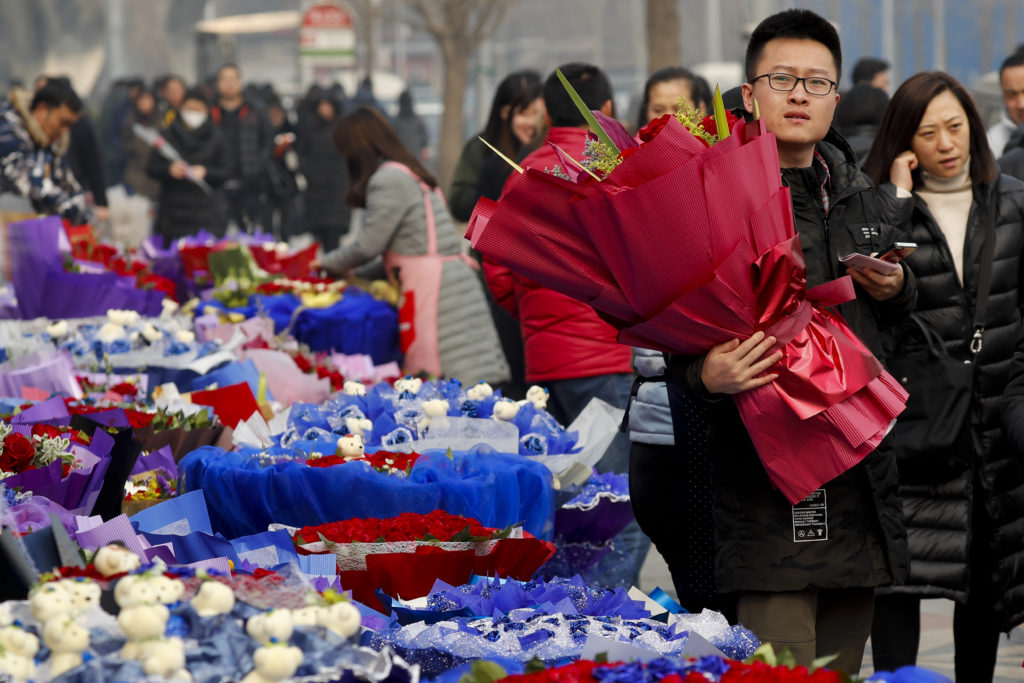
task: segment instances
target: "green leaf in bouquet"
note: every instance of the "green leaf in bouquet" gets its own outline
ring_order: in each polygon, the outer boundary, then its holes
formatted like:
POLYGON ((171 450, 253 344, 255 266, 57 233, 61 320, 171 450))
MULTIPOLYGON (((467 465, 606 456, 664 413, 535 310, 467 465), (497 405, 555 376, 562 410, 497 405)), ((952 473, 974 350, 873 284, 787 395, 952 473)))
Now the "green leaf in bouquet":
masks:
POLYGON ((534 656, 525 666, 525 673, 527 674, 538 673, 547 670, 548 666, 544 661, 534 656))
POLYGON ((728 127, 728 121, 723 100, 719 86, 717 84, 713 98, 713 106, 717 137, 720 141, 726 139, 731 133, 728 127))
POLYGON ((812 661, 810 669, 812 672, 820 668, 825 668, 839 657, 838 653, 835 654, 819 657, 812 661))
POLYGON ((325 537, 322 533, 318 532, 318 537, 325 545, 328 549, 333 552, 336 547, 341 545, 325 537))
POLYGON ((477 537, 474 537, 470 531, 470 526, 468 523, 465 528, 452 536, 451 541, 456 542, 472 542, 482 540, 477 537))
POLYGON ((563 86, 578 109, 602 145, 608 147, 616 156, 621 152, 607 133, 601 126, 592 112, 559 69, 556 68, 556 74, 563 86))
POLYGON ((594 657, 594 661, 598 664, 607 664, 609 660, 608 653, 606 652, 601 652, 594 657))
POLYGON ((745 663, 762 662, 770 666, 777 666, 779 662, 773 647, 770 643, 765 643, 756 649, 754 654, 745 661, 745 663))
POLYGON ((446 457, 450 460, 454 460, 454 456, 453 451, 451 447, 449 447, 446 452, 446 457))
POLYGON ((469 672, 463 674, 459 679, 458 683, 491 683, 502 680, 508 676, 507 671, 497 663, 485 660, 476 660, 471 663, 469 672))
POLYGON ((503 529, 494 532, 489 536, 489 540, 502 540, 510 537, 514 529, 522 524, 520 521, 519 523, 510 525, 503 529))
POLYGON ((429 542, 439 543, 441 539, 439 539, 432 534, 426 531, 422 540, 429 542))

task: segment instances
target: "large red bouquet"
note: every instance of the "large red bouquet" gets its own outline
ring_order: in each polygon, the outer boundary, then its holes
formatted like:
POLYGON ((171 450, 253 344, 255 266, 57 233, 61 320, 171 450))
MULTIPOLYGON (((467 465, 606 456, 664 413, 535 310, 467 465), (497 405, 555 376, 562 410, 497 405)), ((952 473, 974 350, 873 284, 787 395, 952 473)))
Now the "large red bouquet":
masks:
POLYGON ((795 231, 789 190, 782 187, 775 139, 760 121, 735 123, 731 135, 711 146, 672 117, 658 120, 635 141, 615 122, 604 118, 603 148, 621 149, 604 174, 579 173, 566 158, 567 178, 529 168, 514 178, 500 201, 479 200, 466 235, 484 255, 550 288, 590 304, 620 330, 619 342, 683 355, 701 355, 717 344, 762 330, 775 337, 784 353, 775 382, 733 397, 770 480, 794 503, 859 462, 879 444, 908 397, 832 307, 855 297, 850 277, 841 278, 807 291, 801 243, 795 231))
POLYGON ((375 592, 379 589, 392 596, 408 599, 428 596, 438 578, 451 585, 463 585, 475 574, 527 580, 555 553, 554 545, 536 538, 518 526, 502 530, 485 527, 474 519, 436 510, 427 514, 406 513, 387 519, 352 519, 303 528, 297 531, 293 539, 300 554, 334 553, 337 561, 338 575, 343 589, 352 590, 355 598, 365 604, 380 608, 375 592))

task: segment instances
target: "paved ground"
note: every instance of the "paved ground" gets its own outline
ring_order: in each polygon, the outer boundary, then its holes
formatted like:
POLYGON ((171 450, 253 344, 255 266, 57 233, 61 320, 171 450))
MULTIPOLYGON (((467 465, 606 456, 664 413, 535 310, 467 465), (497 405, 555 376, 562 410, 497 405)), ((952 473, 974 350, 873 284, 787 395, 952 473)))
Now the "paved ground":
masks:
MULTIPOLYGON (((918 665, 953 678, 953 654, 952 626, 953 602, 946 600, 924 600, 922 604, 922 631, 918 665)), ((1018 628, 1001 640, 994 683, 1010 683, 1016 681, 1024 681, 1024 629, 1018 628)), ((669 593, 674 594, 670 575, 662 558, 653 547, 641 572, 641 589, 649 592, 659 586, 669 593)), ((871 674, 870 642, 861 676, 871 674)), ((961 683, 975 683, 969 681, 961 683)))

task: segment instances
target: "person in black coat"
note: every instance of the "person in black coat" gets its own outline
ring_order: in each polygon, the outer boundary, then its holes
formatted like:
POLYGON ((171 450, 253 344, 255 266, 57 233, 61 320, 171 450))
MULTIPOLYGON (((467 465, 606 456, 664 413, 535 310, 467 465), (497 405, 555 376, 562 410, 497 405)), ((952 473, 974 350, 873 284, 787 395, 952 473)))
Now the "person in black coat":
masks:
POLYGON ((341 118, 341 106, 323 89, 314 87, 306 98, 305 113, 301 118, 295 145, 299 160, 299 168, 306 181, 306 189, 303 196, 305 209, 304 230, 310 232, 323 247, 325 252, 337 248, 341 237, 347 232, 349 223, 349 209, 345 201, 349 180, 348 168, 345 159, 332 142, 332 134, 341 118))
POLYGON ((872 636, 875 669, 889 670, 915 662, 920 632, 920 598, 945 597, 957 600, 954 616, 955 665, 957 681, 992 681, 1000 632, 1024 622, 1024 481, 1018 456, 1008 447, 1001 429, 1001 398, 1009 378, 1010 363, 1021 318, 1021 295, 1024 241, 1024 183, 998 172, 977 109, 965 89, 947 73, 925 71, 906 80, 892 98, 864 169, 879 185, 880 208, 896 228, 900 240, 916 242, 919 248, 905 260, 918 278, 918 300, 914 314, 936 332, 953 358, 968 361, 987 223, 994 223, 994 252, 991 283, 980 350, 974 358, 974 389, 962 470, 937 477, 931 472, 902 468, 900 486, 911 551, 910 576, 906 585, 879 596, 872 636))
MULTIPOLYGON (((774 337, 758 332, 745 341, 733 340, 715 347, 702 357, 669 356, 667 384, 670 402, 677 404, 679 391, 706 403, 713 537, 715 590, 736 593, 737 618, 763 641, 790 649, 797 664, 808 665, 817 657, 838 654, 831 667, 857 676, 870 630, 875 587, 901 581, 907 571, 907 549, 898 490, 898 475, 891 444, 885 439, 859 463, 823 485, 802 503, 818 505, 822 535, 810 538, 796 534, 801 514, 770 481, 731 396, 765 385, 778 377, 771 368, 782 359, 774 337)), ((790 189, 795 226, 805 260, 807 289, 849 274, 856 285, 856 299, 836 307, 860 339, 884 362, 882 327, 911 312, 916 297, 914 275, 903 267, 886 276, 869 270, 844 269, 838 258, 851 252, 868 253, 879 250, 892 238, 891 229, 877 213, 875 186, 860 172, 853 151, 830 127, 836 104, 841 55, 838 33, 825 19, 807 10, 789 10, 766 18, 751 35, 746 58, 746 81, 741 88, 745 110, 752 113, 757 102, 763 122, 776 141, 782 183, 790 189)))
POLYGON ((210 120, 208 104, 202 92, 194 88, 187 93, 176 117, 164 134, 166 143, 182 157, 182 161, 171 161, 156 149, 151 151, 146 168, 148 174, 160 182, 159 206, 155 232, 168 240, 175 240, 205 229, 218 236, 224 236, 226 224, 221 200, 217 191, 223 184, 226 177, 226 163, 225 150, 221 136, 210 120), (213 189, 212 193, 204 190, 195 180, 203 180, 213 189))

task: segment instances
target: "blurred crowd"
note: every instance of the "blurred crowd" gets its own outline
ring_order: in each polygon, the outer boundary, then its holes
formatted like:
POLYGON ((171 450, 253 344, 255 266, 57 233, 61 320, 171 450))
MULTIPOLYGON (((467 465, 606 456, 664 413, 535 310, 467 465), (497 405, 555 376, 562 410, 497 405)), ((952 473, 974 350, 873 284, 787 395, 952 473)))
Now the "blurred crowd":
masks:
POLYGON ((149 201, 153 231, 169 241, 204 229, 218 237, 230 230, 267 232, 282 240, 305 233, 330 250, 348 230, 350 215, 345 199, 348 186, 347 163, 330 137, 344 114, 361 106, 370 106, 385 114, 403 142, 420 161, 430 160, 427 127, 414 111, 411 93, 403 93, 394 116, 389 116, 373 94, 372 83, 366 78, 350 97, 339 84, 311 87, 300 98, 282 97, 272 85, 246 82, 238 65, 226 64, 210 80, 190 86, 181 76, 169 74, 148 82, 141 78, 118 79, 91 112, 65 77, 39 76, 30 89, 16 84, 11 88, 2 110, 6 125, 0 125, 0 153, 6 181, 1 209, 10 214, 12 194, 28 201, 25 211, 57 213, 76 223, 108 218, 111 201, 108 190, 119 186, 130 197, 149 201))

